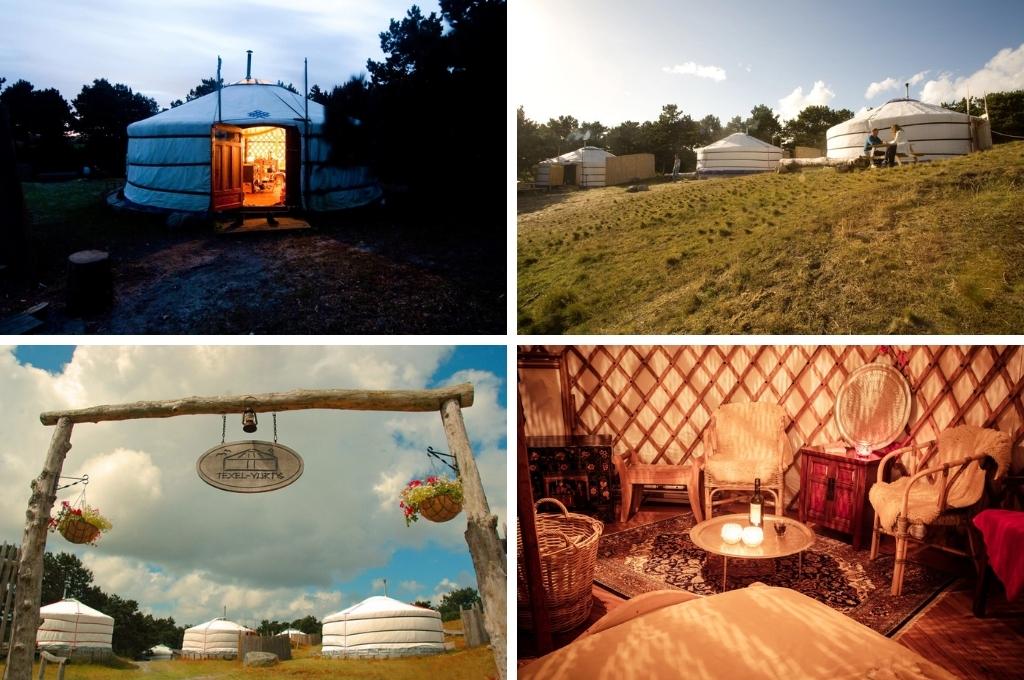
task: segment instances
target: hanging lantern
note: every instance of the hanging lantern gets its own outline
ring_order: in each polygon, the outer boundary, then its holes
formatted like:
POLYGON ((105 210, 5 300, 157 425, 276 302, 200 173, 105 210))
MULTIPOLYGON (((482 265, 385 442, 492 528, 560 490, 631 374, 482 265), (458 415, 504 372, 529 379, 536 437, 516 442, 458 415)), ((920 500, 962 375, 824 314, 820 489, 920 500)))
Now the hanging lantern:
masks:
POLYGON ((243 412, 242 419, 242 428, 244 432, 249 433, 257 432, 258 419, 253 409, 248 408, 243 412))

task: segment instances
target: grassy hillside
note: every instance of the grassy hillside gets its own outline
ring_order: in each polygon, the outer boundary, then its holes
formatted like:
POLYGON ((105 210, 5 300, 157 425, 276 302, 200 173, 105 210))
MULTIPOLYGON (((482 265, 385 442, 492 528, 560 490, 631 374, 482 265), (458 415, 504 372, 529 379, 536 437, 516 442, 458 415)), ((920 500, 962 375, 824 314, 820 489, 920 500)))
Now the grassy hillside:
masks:
POLYGON ((832 169, 651 185, 649 192, 628 193, 621 187, 520 197, 518 223, 518 283, 519 331, 525 333, 679 333, 702 334, 762 333, 829 334, 921 333, 1024 333, 1024 143, 1013 143, 979 154, 915 166, 839 173, 832 169))

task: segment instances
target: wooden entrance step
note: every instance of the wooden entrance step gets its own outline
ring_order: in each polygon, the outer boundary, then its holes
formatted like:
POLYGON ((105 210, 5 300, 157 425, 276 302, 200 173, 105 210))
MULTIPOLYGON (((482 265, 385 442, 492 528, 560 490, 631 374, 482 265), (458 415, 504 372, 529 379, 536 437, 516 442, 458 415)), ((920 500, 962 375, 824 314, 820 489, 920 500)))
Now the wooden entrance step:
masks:
POLYGON ((305 229, 310 229, 311 225, 303 219, 282 215, 276 215, 272 217, 276 224, 272 224, 265 213, 258 216, 243 216, 241 224, 234 218, 216 220, 215 232, 222 234, 232 234, 271 231, 283 231, 305 229))

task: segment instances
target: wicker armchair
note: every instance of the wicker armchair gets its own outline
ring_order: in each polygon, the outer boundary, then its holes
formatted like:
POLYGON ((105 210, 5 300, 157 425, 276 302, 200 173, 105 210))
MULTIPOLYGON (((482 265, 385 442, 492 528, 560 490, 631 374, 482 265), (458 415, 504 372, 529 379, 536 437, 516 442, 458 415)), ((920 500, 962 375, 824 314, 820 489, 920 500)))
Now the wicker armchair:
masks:
MULTIPOLYGON (((901 448, 886 455, 879 464, 877 482, 870 488, 869 499, 875 512, 870 558, 877 559, 881 534, 890 535, 896 539, 892 592, 896 596, 901 595, 909 539, 926 543, 931 527, 967 526, 972 517, 988 505, 991 482, 1004 474, 1009 464, 1011 444, 1007 434, 991 429, 965 425, 942 431, 937 441, 901 448), (893 481, 886 481, 891 467, 899 468, 903 476, 893 481)), ((968 531, 969 552, 946 545, 937 546, 946 551, 978 560, 974 536, 968 531)))
POLYGON ((734 490, 753 491, 755 478, 760 478, 762 489, 773 495, 776 515, 785 512, 784 473, 793 461, 794 451, 786 433, 789 418, 782 407, 773 403, 754 402, 725 404, 714 414, 705 434, 705 454, 703 458, 705 517, 710 518, 713 514, 714 495, 720 491, 734 490))
POLYGON ((634 450, 623 455, 618 453, 613 454, 613 463, 620 478, 621 496, 619 518, 620 522, 626 522, 632 514, 638 510, 644 485, 669 485, 686 486, 697 523, 702 519, 699 505, 699 468, 691 462, 683 464, 654 464, 642 462, 634 450))

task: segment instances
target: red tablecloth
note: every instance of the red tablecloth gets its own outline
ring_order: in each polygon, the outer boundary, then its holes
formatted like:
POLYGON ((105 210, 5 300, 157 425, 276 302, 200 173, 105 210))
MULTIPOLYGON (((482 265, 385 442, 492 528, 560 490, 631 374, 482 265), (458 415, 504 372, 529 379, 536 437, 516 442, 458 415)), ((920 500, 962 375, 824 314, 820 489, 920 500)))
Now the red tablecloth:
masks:
POLYGON ((990 509, 979 513, 973 520, 975 525, 982 533, 991 568, 1003 584, 1009 601, 1016 599, 1024 590, 1024 512, 990 509))

